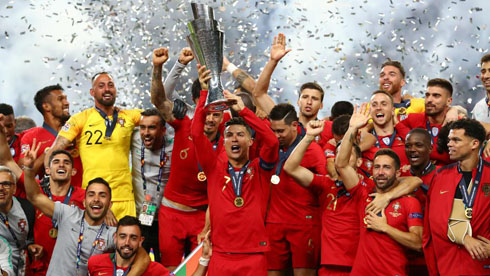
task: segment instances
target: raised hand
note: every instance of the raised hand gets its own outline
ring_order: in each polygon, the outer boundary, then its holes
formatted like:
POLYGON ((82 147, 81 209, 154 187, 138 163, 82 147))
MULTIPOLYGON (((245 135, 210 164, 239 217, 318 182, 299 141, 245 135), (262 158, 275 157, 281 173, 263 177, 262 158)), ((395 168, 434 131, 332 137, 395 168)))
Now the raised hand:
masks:
POLYGON ((226 90, 224 90, 223 93, 225 98, 231 102, 231 106, 230 107, 237 112, 239 112, 243 110, 245 106, 243 102, 241 97, 234 94, 226 90))
POLYGON ((191 49, 187 47, 186 47, 181 50, 178 60, 178 62, 184 65, 186 65, 191 61, 195 58, 194 57, 191 49))
POLYGON ((270 58, 272 60, 278 62, 289 52, 293 49, 286 49, 286 38, 284 34, 279 32, 278 36, 275 36, 273 42, 271 49, 270 58))
POLYGON ((206 70, 206 66, 198 64, 197 66, 199 78, 199 80, 201 87, 202 90, 208 90, 208 83, 211 78, 211 74, 210 76, 211 71, 210 70, 206 70))
POLYGON ((306 131, 306 135, 307 135, 315 137, 321 133, 323 132, 324 126, 325 125, 324 120, 314 120, 309 122, 308 122, 306 131))
POLYGON ((36 137, 35 139, 34 137, 32 146, 27 150, 25 151, 24 156, 25 154, 24 161, 24 166, 29 168, 32 169, 35 161, 37 157, 37 154, 40 148, 41 144, 42 143, 37 143, 36 145, 36 137))
POLYGON ((358 129, 361 128, 366 125, 368 121, 370 118, 369 113, 369 109, 367 105, 367 103, 362 103, 359 109, 357 105, 354 106, 354 110, 352 115, 350 119, 349 125, 358 129))
POLYGON ((168 59, 168 48, 166 48, 160 47, 162 48, 158 48, 153 51, 153 65, 156 66, 160 66, 164 64, 168 59))

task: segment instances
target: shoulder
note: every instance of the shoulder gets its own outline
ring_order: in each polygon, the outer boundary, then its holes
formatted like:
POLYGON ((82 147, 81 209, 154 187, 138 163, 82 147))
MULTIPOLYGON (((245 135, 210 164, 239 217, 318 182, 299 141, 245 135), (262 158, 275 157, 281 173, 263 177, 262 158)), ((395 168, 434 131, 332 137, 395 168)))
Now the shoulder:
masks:
POLYGON ((101 269, 104 269, 104 267, 112 268, 112 263, 110 257, 110 253, 104 253, 106 254, 92 255, 88 260, 88 269, 90 274, 95 275, 96 272, 101 269))
MULTIPOLYGON (((443 166, 438 169, 437 168, 436 174, 446 173, 451 171, 455 169, 457 166, 457 162, 456 162, 454 163, 453 163, 443 166)), ((487 163, 488 165, 488 162, 484 162, 487 163)))
POLYGON ((168 270, 161 264, 157 262, 152 261, 143 275, 159 275, 164 276, 169 275, 169 270, 168 270))

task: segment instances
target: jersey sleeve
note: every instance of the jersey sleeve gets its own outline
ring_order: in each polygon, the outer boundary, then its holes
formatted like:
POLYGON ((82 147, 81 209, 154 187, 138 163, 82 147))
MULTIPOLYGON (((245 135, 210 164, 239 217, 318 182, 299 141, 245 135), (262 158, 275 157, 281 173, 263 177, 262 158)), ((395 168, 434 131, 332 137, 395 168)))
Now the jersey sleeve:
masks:
POLYGON ((141 112, 143 112, 143 110, 141 109, 133 109, 131 110, 127 110, 128 114, 128 117, 133 121, 136 126, 139 126, 139 122, 141 117, 141 112))
POLYGON ((324 191, 328 190, 330 180, 326 175, 314 174, 314 176, 312 181, 310 184, 310 188, 319 191, 324 191))
POLYGON ((319 174, 325 175, 327 174, 326 165, 326 159, 325 154, 324 156, 321 146, 316 143, 311 143, 308 148, 303 159, 303 162, 305 162, 302 166, 307 168, 313 171, 314 173, 319 174))
POLYGON ((407 197, 407 210, 408 208, 407 224, 408 228, 412 227, 413 226, 423 226, 423 215, 421 206, 419 201, 414 197, 407 197))
POLYGON ((72 116, 65 124, 61 129, 58 134, 58 136, 64 137, 70 141, 72 141, 81 134, 83 128, 87 119, 87 112, 85 111, 80 113, 79 113, 72 116))
POLYGON ((30 146, 32 145, 33 139, 32 132, 26 132, 22 137, 20 141, 21 143, 21 150, 20 157, 21 159, 25 157, 24 153, 30 150, 30 146))

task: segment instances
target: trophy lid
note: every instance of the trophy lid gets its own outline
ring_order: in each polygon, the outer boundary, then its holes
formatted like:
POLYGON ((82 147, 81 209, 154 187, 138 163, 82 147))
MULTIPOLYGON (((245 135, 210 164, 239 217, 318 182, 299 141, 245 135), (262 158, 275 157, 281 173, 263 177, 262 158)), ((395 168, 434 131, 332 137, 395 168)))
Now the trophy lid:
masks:
POLYGON ((204 4, 192 3, 191 4, 194 18, 197 19, 201 18, 214 20, 214 13, 212 8, 204 4))

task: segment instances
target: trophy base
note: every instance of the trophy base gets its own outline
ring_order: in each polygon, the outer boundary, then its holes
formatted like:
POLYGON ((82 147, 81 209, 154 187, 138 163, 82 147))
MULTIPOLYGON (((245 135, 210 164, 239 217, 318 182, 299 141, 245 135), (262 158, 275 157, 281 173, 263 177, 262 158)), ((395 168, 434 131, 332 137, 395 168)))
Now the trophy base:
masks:
POLYGON ((217 100, 213 102, 206 105, 205 108, 209 111, 214 112, 223 111, 227 109, 231 106, 235 104, 236 104, 236 100, 232 100, 222 99, 221 100, 217 100))

